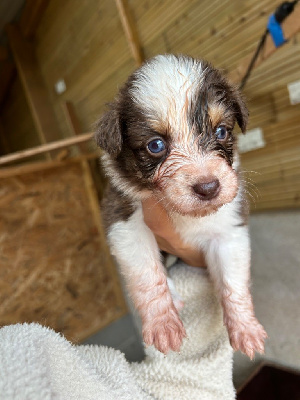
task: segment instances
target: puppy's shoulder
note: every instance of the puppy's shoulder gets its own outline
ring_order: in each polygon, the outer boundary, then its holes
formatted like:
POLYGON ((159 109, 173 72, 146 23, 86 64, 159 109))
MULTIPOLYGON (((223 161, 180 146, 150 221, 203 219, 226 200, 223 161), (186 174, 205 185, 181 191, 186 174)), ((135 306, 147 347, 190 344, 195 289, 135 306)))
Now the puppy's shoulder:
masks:
POLYGON ((130 217, 136 210, 137 206, 132 200, 119 191, 114 187, 108 183, 103 199, 101 203, 101 208, 104 227, 108 231, 109 227, 115 223, 121 221, 127 221, 130 217))

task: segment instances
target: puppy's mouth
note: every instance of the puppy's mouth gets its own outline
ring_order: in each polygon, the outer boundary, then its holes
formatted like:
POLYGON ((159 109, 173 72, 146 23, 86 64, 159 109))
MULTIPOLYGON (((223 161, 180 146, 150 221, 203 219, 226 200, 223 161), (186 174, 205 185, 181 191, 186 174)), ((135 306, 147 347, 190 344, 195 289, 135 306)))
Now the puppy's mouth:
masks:
POLYGON ((206 216, 217 212, 219 208, 233 200, 237 194, 237 190, 231 190, 230 193, 225 193, 220 183, 204 184, 199 184, 187 186, 186 189, 179 192, 171 189, 158 193, 156 191, 156 196, 164 205, 167 211, 171 214, 175 212, 181 215, 198 216, 206 216))
POLYGON ((204 216, 215 213, 219 208, 233 200, 237 194, 238 190, 238 181, 236 173, 231 169, 219 179, 216 175, 203 176, 193 180, 190 175, 184 174, 179 174, 171 180, 165 180, 162 185, 156 185, 155 194, 158 199, 170 213, 175 212, 182 215, 199 216, 204 216))
POLYGON ((170 213, 175 212, 182 215, 203 216, 214 213, 221 207, 234 199, 238 191, 238 174, 224 159, 213 154, 204 155, 197 153, 191 155, 179 158, 169 156, 157 171, 153 181, 155 195, 158 199, 170 213))

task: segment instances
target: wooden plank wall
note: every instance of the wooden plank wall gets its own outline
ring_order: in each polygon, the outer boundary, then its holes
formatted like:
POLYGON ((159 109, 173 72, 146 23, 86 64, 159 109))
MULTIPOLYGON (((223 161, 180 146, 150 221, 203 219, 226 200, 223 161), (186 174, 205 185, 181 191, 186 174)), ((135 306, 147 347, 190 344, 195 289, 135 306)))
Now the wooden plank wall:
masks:
POLYGON ((68 100, 72 101, 82 129, 89 132, 104 107, 105 103, 111 100, 116 93, 118 87, 135 68, 135 63, 131 56, 114 1, 108 0, 103 1, 93 0, 86 1, 74 0, 59 1, 52 0, 40 24, 37 34, 37 55, 44 78, 51 94, 55 111, 62 131, 68 130, 65 114, 61 103, 68 100), (67 87, 67 91, 59 96, 54 93, 54 84, 63 77, 67 87))
MULTIPOLYGON (((1 111, 1 117, 3 129, 3 134, 5 134, 5 138, 10 152, 14 152, 19 150, 36 146, 40 144, 40 141, 34 125, 21 83, 18 76, 14 81, 1 111)), ((31 159, 43 159, 43 156, 36 156, 31 159)))
MULTIPOLYGON (((64 113, 65 101, 72 101, 83 131, 90 131, 95 121, 104 108, 105 103, 113 98, 118 88, 136 66, 124 34, 115 2, 111 0, 64 0, 51 0, 40 22, 35 39, 37 59, 53 106, 62 136, 72 135, 64 113), (67 91, 61 95, 56 95, 54 85, 61 77, 66 81, 67 91)), ((128 0, 144 54, 146 58, 165 52, 183 53, 207 59, 228 73, 234 70, 243 58, 253 52, 261 35, 265 29, 268 17, 280 2, 272 0, 200 0, 128 0)), ((299 117, 300 105, 290 106, 286 84, 300 79, 299 34, 254 71, 244 91, 247 98, 250 111, 250 128, 261 127, 264 131, 267 147, 247 153, 242 158, 243 168, 258 172, 248 175, 257 186, 260 194, 256 200, 256 210, 292 207, 299 207, 300 197, 299 188, 300 174, 299 117)), ((4 120, 4 130, 13 136, 11 125, 7 116, 4 120)), ((28 125, 27 134, 33 134, 28 125)))

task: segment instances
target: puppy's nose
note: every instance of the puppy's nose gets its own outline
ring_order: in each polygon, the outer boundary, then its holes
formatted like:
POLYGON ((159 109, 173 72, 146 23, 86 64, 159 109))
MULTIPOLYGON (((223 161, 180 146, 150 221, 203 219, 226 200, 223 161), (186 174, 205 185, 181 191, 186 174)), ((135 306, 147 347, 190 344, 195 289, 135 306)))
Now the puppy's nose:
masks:
POLYGON ((194 191, 201 200, 210 200, 215 197, 216 197, 219 191, 220 184, 218 179, 210 180, 213 178, 203 178, 203 179, 192 187, 194 191))

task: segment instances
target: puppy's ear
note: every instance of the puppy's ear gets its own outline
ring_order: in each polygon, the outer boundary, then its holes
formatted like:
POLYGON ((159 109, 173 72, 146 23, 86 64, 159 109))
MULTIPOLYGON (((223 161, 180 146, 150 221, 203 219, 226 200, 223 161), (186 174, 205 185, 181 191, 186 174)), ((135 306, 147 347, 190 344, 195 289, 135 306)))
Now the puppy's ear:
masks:
POLYGON ((100 119, 97 123, 96 126, 95 138, 97 145, 113 157, 117 157, 121 150, 122 146, 122 136, 120 119, 119 112, 112 106, 100 119))
POLYGON ((242 95, 238 89, 234 89, 233 96, 233 105, 237 122, 243 134, 244 132, 245 134, 247 128, 249 113, 244 99, 242 95))

